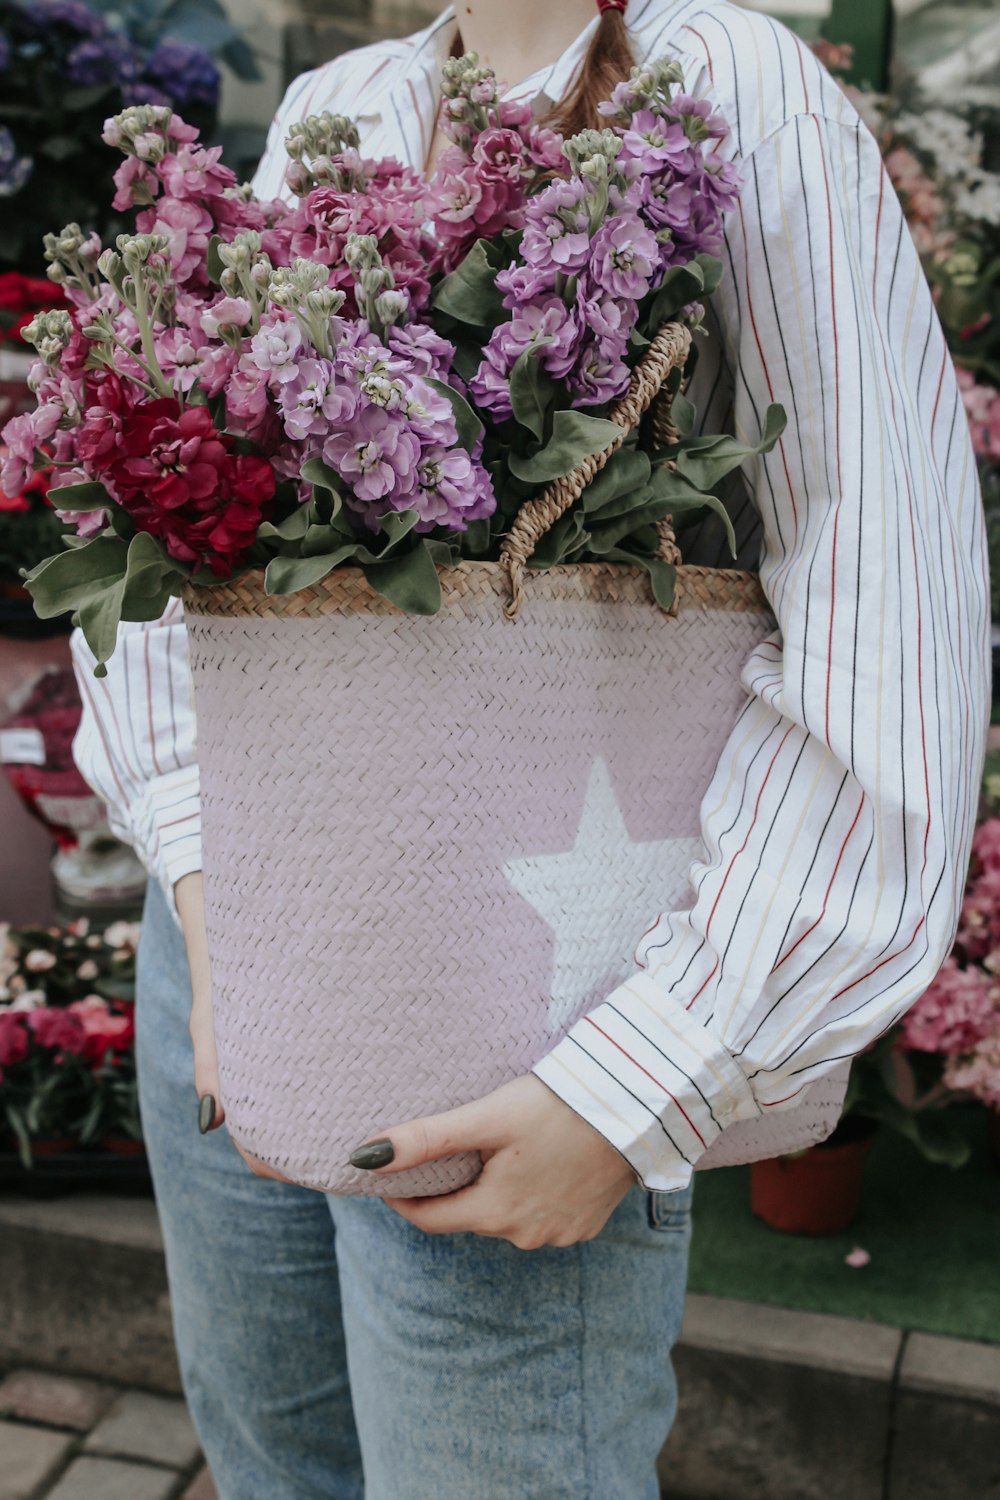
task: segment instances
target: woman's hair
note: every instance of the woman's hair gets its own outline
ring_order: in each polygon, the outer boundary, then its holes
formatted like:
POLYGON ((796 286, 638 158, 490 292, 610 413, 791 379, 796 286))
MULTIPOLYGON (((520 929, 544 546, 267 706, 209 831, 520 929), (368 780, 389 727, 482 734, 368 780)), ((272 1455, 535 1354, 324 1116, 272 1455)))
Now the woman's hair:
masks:
POLYGON ((604 10, 580 70, 568 92, 545 117, 543 123, 568 137, 588 128, 601 128, 605 122, 598 114, 598 104, 609 98, 617 84, 628 77, 635 61, 624 16, 617 7, 604 10))

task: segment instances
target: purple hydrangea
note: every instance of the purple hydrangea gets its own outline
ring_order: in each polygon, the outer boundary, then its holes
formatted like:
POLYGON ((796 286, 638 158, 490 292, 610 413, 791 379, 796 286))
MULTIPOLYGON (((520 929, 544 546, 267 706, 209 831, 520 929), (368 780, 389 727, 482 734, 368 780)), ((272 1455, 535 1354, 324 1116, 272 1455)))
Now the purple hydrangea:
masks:
POLYGON ((106 24, 81 0, 35 0, 32 9, 34 18, 44 26, 60 25, 83 37, 99 38, 108 35, 106 24))
POLYGON ((168 39, 160 42, 146 62, 140 87, 154 90, 166 97, 178 109, 202 106, 213 110, 218 105, 221 77, 218 67, 204 49, 182 42, 168 39))
POLYGON ((78 87, 90 87, 106 85, 116 85, 127 88, 136 75, 136 55, 125 39, 110 34, 79 41, 70 51, 67 58, 67 75, 70 82, 78 87))

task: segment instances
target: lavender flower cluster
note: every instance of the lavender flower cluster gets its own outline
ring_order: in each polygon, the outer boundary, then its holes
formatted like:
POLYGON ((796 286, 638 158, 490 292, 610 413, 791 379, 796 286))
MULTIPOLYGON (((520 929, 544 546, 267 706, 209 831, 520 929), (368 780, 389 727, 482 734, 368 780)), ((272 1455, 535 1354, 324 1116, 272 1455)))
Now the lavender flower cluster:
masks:
POLYGON ((664 272, 701 254, 717 254, 722 245, 722 215, 735 203, 738 189, 737 169, 705 148, 728 135, 726 123, 703 102, 671 89, 682 80, 677 63, 665 61, 632 73, 602 108, 610 126, 602 131, 585 131, 563 145, 573 174, 553 181, 527 202, 518 262, 496 277, 511 319, 494 330, 470 389, 478 405, 499 420, 511 416, 510 377, 520 357, 534 351, 547 374, 567 385, 575 406, 598 406, 621 396, 631 377, 625 356, 641 303, 662 284, 664 272))

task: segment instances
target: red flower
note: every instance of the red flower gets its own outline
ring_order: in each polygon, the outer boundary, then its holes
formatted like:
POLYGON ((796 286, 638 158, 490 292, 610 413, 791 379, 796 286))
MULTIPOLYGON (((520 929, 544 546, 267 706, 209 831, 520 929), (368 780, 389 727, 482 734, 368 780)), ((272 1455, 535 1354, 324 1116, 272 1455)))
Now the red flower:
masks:
POLYGON ((83 1025, 78 1017, 70 1015, 65 1009, 40 1008, 27 1013, 27 1024, 37 1043, 42 1047, 79 1055, 84 1051, 85 1033, 83 1025))
POLYGON ((219 577, 230 574, 253 541, 276 487, 271 464, 262 457, 233 454, 234 439, 217 430, 206 407, 195 406, 182 410, 173 398, 161 398, 137 407, 125 418, 122 433, 111 453, 95 452, 93 463, 107 474, 116 497, 140 529, 163 540, 169 555, 187 564, 205 563, 219 577))
POLYGON ((0 1065, 9 1066, 19 1063, 28 1055, 29 1039, 25 1025, 26 1015, 21 1013, 0 1012, 0 1065))
POLYGON ((84 1055, 94 1066, 100 1066, 109 1051, 126 1051, 133 1045, 135 1034, 133 1008, 129 1006, 118 1013, 112 1011, 102 997, 94 995, 68 1006, 67 1010, 80 1020, 85 1034, 84 1055))

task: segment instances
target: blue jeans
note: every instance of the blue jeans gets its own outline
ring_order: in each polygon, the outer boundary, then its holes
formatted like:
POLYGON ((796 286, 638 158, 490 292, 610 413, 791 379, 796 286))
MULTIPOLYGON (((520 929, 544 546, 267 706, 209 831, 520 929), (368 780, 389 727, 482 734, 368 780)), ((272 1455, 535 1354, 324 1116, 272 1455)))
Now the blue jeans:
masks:
POLYGON ((336 1198, 250 1176, 224 1130, 199 1137, 187 1022, 190 994, 184 947, 158 888, 150 887, 139 957, 139 1065, 143 1120, 165 1238, 177 1343, 187 1398, 222 1500, 616 1500, 657 1500, 654 1461, 672 1423, 677 1398, 669 1354, 681 1322, 689 1235, 689 1195, 629 1192, 599 1237, 570 1248, 522 1252, 504 1242, 470 1235, 430 1236, 412 1227, 379 1200, 336 1198))

